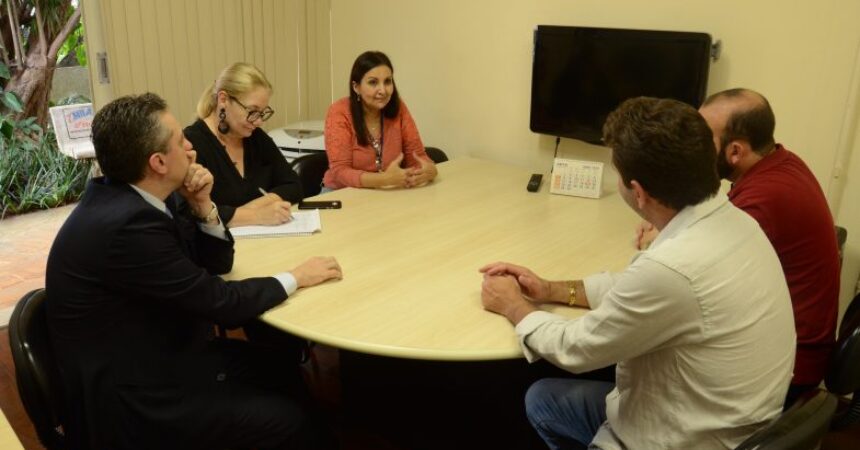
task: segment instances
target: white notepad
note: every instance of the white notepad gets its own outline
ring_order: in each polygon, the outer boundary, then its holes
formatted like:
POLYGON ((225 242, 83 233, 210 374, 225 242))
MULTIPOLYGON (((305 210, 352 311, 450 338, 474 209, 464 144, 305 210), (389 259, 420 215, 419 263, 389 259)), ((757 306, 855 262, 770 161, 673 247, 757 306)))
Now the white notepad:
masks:
POLYGON ((292 221, 280 225, 268 226, 242 226, 229 229, 235 239, 248 238, 257 238, 287 236, 307 236, 321 230, 321 223, 319 209, 304 211, 292 211, 292 221))

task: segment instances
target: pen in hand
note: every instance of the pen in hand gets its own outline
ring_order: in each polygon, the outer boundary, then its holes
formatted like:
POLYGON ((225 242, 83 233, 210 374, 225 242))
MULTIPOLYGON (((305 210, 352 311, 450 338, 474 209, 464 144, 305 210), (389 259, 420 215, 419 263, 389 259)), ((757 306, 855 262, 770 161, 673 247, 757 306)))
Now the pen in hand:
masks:
MULTIPOLYGON (((287 223, 292 221, 293 219, 292 212, 288 210, 288 216, 286 220, 282 223, 287 223)), ((259 192, 265 197, 268 193, 262 187, 258 187, 259 192)), ((280 203, 284 203, 282 202, 277 202, 280 203)))

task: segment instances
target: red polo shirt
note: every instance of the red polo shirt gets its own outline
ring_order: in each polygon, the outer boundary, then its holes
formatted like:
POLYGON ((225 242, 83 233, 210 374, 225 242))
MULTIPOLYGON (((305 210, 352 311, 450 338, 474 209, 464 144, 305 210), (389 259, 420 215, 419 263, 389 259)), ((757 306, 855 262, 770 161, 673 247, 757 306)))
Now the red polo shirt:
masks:
POLYGON ((823 378, 828 366, 830 354, 834 346, 838 306, 840 268, 833 220, 824 195, 815 177, 801 159, 778 143, 775 150, 756 164, 734 184, 728 194, 732 203, 752 216, 760 225, 775 249, 785 274, 792 301, 798 342, 794 374, 792 384, 818 384, 823 378))

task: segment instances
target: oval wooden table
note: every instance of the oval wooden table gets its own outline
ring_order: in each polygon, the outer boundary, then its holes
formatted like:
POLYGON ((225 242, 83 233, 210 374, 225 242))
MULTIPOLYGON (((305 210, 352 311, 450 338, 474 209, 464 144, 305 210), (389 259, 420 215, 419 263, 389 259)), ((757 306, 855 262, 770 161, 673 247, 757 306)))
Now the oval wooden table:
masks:
MULTIPOLYGON (((522 356, 513 328, 505 318, 483 310, 480 299, 482 275, 477 269, 486 263, 503 260, 526 266, 547 279, 572 279, 605 270, 621 270, 633 255, 632 236, 639 219, 616 192, 605 193, 599 200, 549 194, 548 175, 538 193, 526 192, 529 170, 486 160, 460 158, 438 165, 438 179, 424 187, 400 190, 344 189, 314 197, 318 199, 342 200, 342 210, 321 210, 322 233, 306 236, 237 240, 234 270, 225 278, 232 279, 271 275, 289 269, 313 255, 335 256, 343 267, 344 279, 296 292, 284 304, 264 314, 264 320, 295 335, 337 348, 376 355, 427 360, 468 361, 508 359, 522 356)), ((552 310, 575 318, 585 311, 555 306, 552 310)))

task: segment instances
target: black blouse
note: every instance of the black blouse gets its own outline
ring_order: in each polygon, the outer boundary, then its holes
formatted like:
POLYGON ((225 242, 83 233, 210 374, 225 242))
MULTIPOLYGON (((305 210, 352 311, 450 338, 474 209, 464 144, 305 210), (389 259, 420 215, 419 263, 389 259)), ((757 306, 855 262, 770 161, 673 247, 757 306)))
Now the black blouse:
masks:
POLYGON ((296 204, 303 198, 302 186, 298 176, 287 162, 271 138, 259 127, 247 138, 243 139, 245 177, 241 176, 229 156, 225 148, 211 131, 203 120, 199 119, 184 129, 185 136, 192 144, 197 153, 197 161, 210 170, 215 180, 212 192, 212 199, 218 206, 221 218, 228 224, 235 214, 235 209, 261 196, 260 189, 277 194, 284 200, 296 204))

